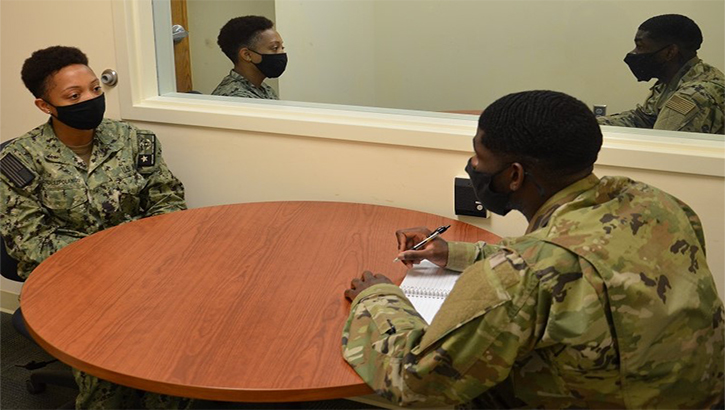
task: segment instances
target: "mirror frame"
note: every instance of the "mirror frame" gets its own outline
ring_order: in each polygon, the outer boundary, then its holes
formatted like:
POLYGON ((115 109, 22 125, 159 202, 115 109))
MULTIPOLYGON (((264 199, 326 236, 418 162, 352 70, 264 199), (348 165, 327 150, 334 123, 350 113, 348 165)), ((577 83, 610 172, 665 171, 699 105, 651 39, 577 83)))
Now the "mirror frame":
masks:
MULTIPOLYGON (((173 68, 164 63, 160 68, 156 61, 168 58, 172 36, 154 35, 158 33, 170 32, 170 18, 167 27, 155 26, 153 13, 162 14, 169 0, 136 0, 112 1, 118 70, 121 79, 118 85, 121 119, 236 130, 240 131, 322 138, 404 146, 471 153, 471 141, 477 126, 477 117, 469 115, 436 113, 419 111, 284 101, 251 100, 219 96, 158 92, 173 87, 173 68), (159 76, 158 72, 171 71, 172 76, 159 76)), ((646 169, 721 177, 725 177, 725 141, 722 137, 699 134, 603 126, 604 142, 596 165, 646 169)))

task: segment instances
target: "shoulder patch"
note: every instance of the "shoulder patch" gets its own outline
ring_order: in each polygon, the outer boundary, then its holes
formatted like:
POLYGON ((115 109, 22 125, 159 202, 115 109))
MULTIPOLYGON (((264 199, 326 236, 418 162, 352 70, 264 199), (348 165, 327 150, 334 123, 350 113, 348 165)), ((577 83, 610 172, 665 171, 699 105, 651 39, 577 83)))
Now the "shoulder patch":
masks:
POLYGON ((696 104, 693 102, 677 95, 672 96, 667 102, 665 106, 683 115, 685 115, 691 111, 696 108, 696 104))
POLYGON ((8 153, 0 159, 0 167, 2 174, 6 176, 9 180, 19 188, 23 188, 33 181, 35 176, 16 156, 11 153, 8 153))
POLYGON ((137 167, 149 167, 155 165, 156 141, 156 135, 149 131, 137 131, 138 146, 137 167))

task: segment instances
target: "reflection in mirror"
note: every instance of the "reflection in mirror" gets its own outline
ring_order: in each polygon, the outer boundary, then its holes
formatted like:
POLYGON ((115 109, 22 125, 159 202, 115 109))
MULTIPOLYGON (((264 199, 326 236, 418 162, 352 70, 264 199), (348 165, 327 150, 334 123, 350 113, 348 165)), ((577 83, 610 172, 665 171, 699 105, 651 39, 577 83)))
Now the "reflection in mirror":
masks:
MULTIPOLYGON (((628 0, 484 0, 480 1, 376 0, 323 1, 318 0, 171 0, 185 3, 188 21, 189 73, 192 89, 208 95, 233 67, 216 43, 220 27, 232 17, 252 14, 263 15, 274 21, 289 55, 287 70, 279 80, 266 80, 278 93, 281 100, 443 112, 479 111, 500 96, 517 91, 531 89, 553 89, 571 94, 591 105, 606 105, 609 114, 631 109, 645 100, 654 81, 638 83, 622 59, 634 46, 633 40, 639 24, 656 14, 675 13, 689 16, 701 27, 704 40, 697 56, 718 69, 725 69, 725 5, 719 0, 632 1, 628 0)), ((158 25, 161 14, 155 13, 155 19, 158 25)), ((154 0, 168 5, 170 0, 154 0)), ((162 93, 174 90, 162 87, 162 93)))

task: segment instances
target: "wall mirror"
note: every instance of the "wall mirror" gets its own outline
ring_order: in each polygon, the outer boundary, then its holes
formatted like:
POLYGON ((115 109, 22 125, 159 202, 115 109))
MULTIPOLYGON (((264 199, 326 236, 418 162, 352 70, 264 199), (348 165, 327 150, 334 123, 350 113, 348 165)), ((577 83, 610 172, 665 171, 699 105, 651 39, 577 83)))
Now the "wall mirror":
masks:
MULTIPOLYGON (((290 60, 287 70, 278 80, 268 80, 284 101, 434 112, 477 112, 502 95, 521 90, 546 88, 570 93, 590 105, 603 104, 610 114, 633 108, 644 100, 652 83, 637 83, 621 59, 632 48, 634 33, 641 22, 654 15, 672 13, 688 15, 701 27, 705 39, 699 55, 704 61, 721 69, 725 69, 725 2, 718 0, 447 0, 153 0, 161 94, 189 90, 209 94, 233 66, 215 43, 219 30, 230 18, 250 14, 263 15, 274 21, 285 42, 290 60), (172 21, 185 26, 189 37, 175 44, 159 36, 169 37, 172 21), (174 50, 163 50, 164 45, 174 50)), ((708 139, 708 135, 686 134, 708 139)))

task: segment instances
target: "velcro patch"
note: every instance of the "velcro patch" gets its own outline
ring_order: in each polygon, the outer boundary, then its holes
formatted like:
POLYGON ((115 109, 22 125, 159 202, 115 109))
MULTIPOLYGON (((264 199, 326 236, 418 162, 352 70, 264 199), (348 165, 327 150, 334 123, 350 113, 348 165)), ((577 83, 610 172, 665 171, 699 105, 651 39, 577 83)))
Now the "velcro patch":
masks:
POLYGON ((672 96, 667 102, 665 106, 683 115, 685 115, 691 111, 696 108, 696 104, 693 102, 677 95, 672 96))
POLYGON ((155 165, 156 141, 156 135, 149 131, 140 131, 137 133, 138 145, 137 167, 150 167, 155 165))
POLYGON ((2 174, 6 176, 9 180, 19 188, 22 188, 26 186, 34 180, 35 176, 18 158, 11 153, 9 153, 0 160, 0 167, 2 174))

